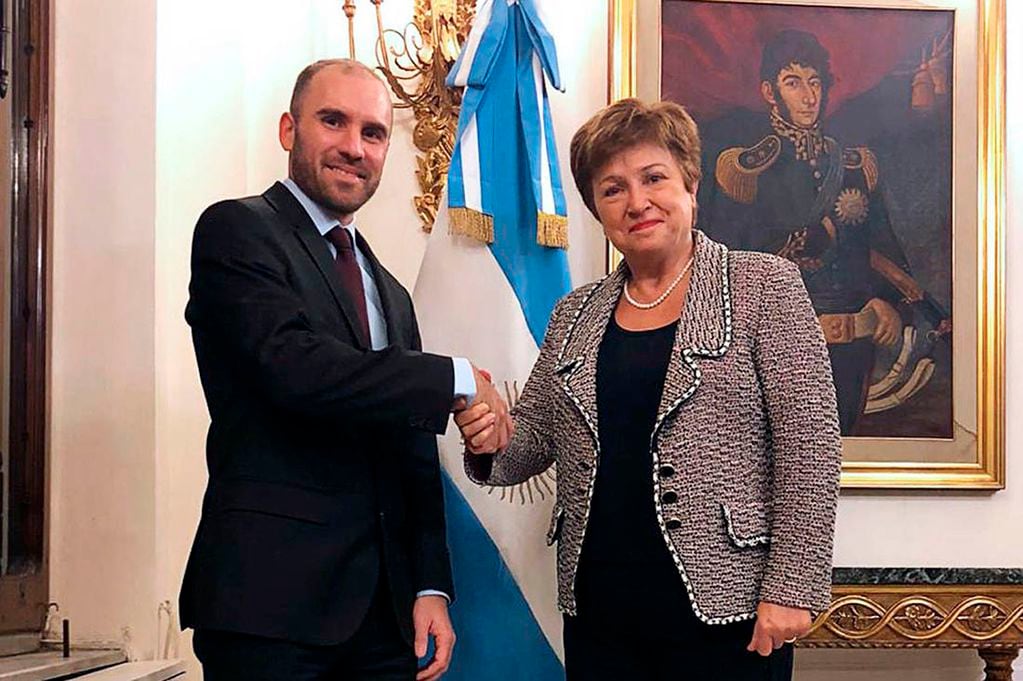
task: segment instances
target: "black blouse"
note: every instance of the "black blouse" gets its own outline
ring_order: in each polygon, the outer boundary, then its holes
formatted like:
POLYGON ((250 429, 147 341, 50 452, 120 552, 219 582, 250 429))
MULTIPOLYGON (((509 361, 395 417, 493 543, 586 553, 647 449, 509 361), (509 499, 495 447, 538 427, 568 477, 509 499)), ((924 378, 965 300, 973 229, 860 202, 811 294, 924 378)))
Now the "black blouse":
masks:
POLYGON ((659 563, 669 558, 669 554, 657 523, 654 502, 650 437, 653 430, 678 322, 657 329, 634 331, 623 330, 612 316, 599 349, 597 371, 597 397, 600 456, 583 553, 584 559, 598 561, 659 563))

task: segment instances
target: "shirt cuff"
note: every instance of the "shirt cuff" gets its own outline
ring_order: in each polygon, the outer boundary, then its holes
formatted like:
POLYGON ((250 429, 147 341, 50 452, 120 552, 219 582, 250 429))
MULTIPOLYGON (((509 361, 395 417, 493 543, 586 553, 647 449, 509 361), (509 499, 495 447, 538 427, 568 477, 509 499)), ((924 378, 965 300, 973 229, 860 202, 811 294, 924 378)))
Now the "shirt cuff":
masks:
POLYGON ((442 596, 448 603, 452 602, 450 596, 443 591, 427 589, 417 592, 416 596, 417 598, 427 596, 442 596))
POLYGON ((452 358, 454 373, 454 399, 465 397, 467 404, 472 404, 476 395, 476 382, 472 366, 468 359, 457 357, 452 358))

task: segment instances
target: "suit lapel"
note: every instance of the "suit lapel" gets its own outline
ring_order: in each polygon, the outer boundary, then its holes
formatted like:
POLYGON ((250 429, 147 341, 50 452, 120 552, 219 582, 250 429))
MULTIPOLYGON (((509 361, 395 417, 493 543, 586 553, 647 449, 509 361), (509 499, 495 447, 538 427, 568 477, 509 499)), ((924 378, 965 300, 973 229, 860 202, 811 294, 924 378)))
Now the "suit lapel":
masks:
POLYGON ((702 232, 696 231, 693 270, 674 344, 666 373, 665 381, 654 432, 669 415, 696 392, 701 382, 700 359, 719 357, 726 352, 731 341, 731 302, 729 292, 728 251, 724 246, 708 239, 702 232))
POLYGON ((590 429, 595 443, 599 442, 597 399, 597 369, 599 349, 603 336, 622 290, 626 270, 624 262, 617 270, 596 284, 580 305, 575 321, 566 333, 566 339, 556 364, 556 370, 560 377, 562 389, 577 407, 590 429))
MULTIPOLYGON (((695 393, 701 382, 700 359, 722 357, 731 343, 731 305, 727 249, 696 230, 693 272, 668 365, 655 427, 655 433, 665 419, 695 393)), ((578 409, 592 432, 595 442, 599 442, 597 403, 597 366, 600 343, 621 294, 627 274, 627 266, 623 262, 616 271, 595 285, 579 306, 574 323, 569 328, 556 364, 562 388, 578 409)))
POLYGON ((310 258, 323 277, 343 315, 356 346, 362 349, 370 348, 369 339, 365 338, 356 308, 351 296, 340 284, 326 239, 319 233, 311 219, 302 206, 283 183, 277 182, 262 195, 286 222, 295 227, 296 235, 310 258))

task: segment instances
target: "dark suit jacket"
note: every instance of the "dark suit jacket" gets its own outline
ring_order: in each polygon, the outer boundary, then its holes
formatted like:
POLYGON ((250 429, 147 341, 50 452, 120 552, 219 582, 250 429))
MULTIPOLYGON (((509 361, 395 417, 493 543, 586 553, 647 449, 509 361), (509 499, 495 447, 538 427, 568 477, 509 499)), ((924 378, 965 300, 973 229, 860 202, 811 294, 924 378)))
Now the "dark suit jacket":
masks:
POLYGON ((207 444, 209 482, 180 597, 181 626, 238 632, 314 644, 336 644, 349 638, 360 625, 384 569, 405 638, 411 640, 411 611, 416 591, 428 589, 454 592, 446 543, 441 482, 435 435, 445 430, 453 394, 452 360, 420 352, 420 337, 409 293, 382 267, 361 238, 358 245, 371 263, 385 312, 390 346, 374 352, 357 324, 354 303, 340 283, 325 239, 287 188, 278 182, 261 196, 217 203, 203 213, 194 232, 190 299, 186 308, 211 421, 207 444))

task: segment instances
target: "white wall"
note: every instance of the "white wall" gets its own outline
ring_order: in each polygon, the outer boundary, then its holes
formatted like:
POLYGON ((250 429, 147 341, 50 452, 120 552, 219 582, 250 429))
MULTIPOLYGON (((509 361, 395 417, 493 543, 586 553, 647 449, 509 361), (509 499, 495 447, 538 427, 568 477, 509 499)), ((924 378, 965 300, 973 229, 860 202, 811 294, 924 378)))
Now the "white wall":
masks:
MULTIPOLYGON (((1023 109, 1023 46, 1017 41, 1008 40, 1007 134, 1006 149, 1008 211, 1006 222, 1007 262, 1006 296, 1008 301, 1006 350, 1007 476, 1006 489, 995 494, 903 493, 843 493, 839 508, 835 561, 837 565, 1023 567, 1023 470, 1018 452, 1023 443, 1023 424, 1016 418, 1023 404, 1023 316, 1014 313, 1014 304, 1023 292, 1023 270, 1014 266, 1023 253, 1023 131, 1013 123, 1023 109)), ((934 681, 980 678, 982 665, 971 651, 915 652, 801 651, 797 657, 799 681, 863 681, 878 679, 934 681), (897 665, 903 669, 882 674, 887 665, 897 665)), ((1023 35, 1023 13, 1017 3, 1008 2, 1007 36, 1023 35)), ((1017 674, 1023 671, 1023 658, 1015 663, 1017 674)))
POLYGON ((53 200, 51 319, 50 447, 51 455, 51 592, 80 641, 133 639, 142 654, 151 653, 157 600, 151 575, 158 540, 154 530, 155 447, 154 263, 156 259, 153 224, 155 205, 155 4, 151 1, 82 0, 54 3, 53 200))
MULTIPOLYGON (((128 627, 136 655, 149 658, 158 652, 157 608, 164 599, 174 604, 205 481, 203 451, 207 419, 183 311, 187 296, 189 243, 194 222, 203 208, 217 199, 260 192, 285 172, 285 157, 276 143, 276 123, 300 66, 320 57, 346 55, 347 39, 339 1, 319 0, 290 3, 287 16, 273 0, 82 0, 55 3, 54 173, 51 428, 51 544, 53 548, 51 596, 60 603, 79 640, 120 640, 128 627)), ((1009 488, 994 495, 845 493, 840 504, 837 562, 844 565, 1023 565, 1023 545, 1008 523, 1023 520, 1023 476, 1012 462, 1023 431, 1009 418, 1009 488)), ((578 284, 604 271, 603 242, 568 180, 567 147, 572 131, 606 100, 606 5, 588 0, 550 2, 550 19, 569 93, 551 94, 564 174, 570 197, 573 278, 578 284)), ((384 262, 411 288, 426 244, 409 198, 415 191, 410 115, 399 112, 393 145, 379 194, 356 218, 384 262)), ((835 681, 980 678, 972 653, 890 653, 822 651, 798 653, 799 681, 835 681)), ((1023 253, 1023 241, 1013 236, 1023 222, 1010 197, 1022 195, 1023 135, 1010 127, 1008 153, 1010 177, 1009 251, 1023 253)), ((1011 350, 1023 344, 1023 327, 1008 307, 1008 413, 1023 400, 1023 362, 1011 350)), ((368 62, 375 29, 368 3, 359 14, 359 56, 368 62)), ((390 0, 383 4, 387 26, 405 25, 413 0, 390 0)), ((1010 73, 1023 73, 1019 47, 1010 46, 1010 73)), ((1020 289, 1022 274, 1009 267, 1009 297, 1020 289)), ((1009 120, 1023 105, 1015 89, 1010 88, 1009 120)), ((1009 11, 1017 35, 1023 22, 1009 11)), ((191 651, 184 638, 180 653, 191 651)))

